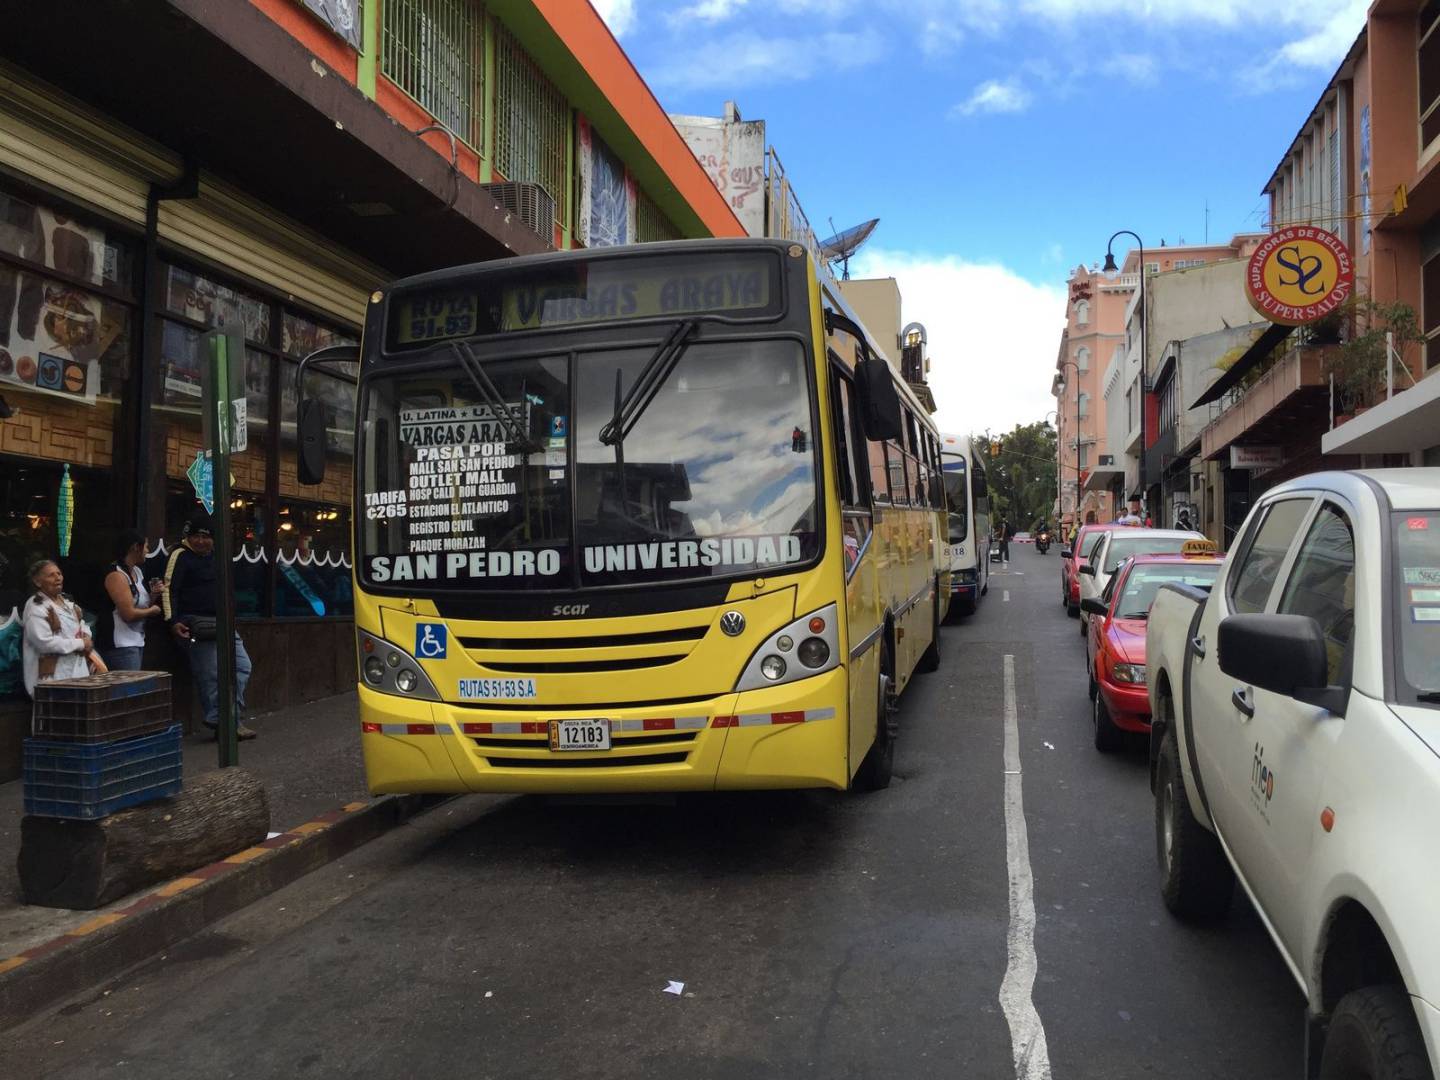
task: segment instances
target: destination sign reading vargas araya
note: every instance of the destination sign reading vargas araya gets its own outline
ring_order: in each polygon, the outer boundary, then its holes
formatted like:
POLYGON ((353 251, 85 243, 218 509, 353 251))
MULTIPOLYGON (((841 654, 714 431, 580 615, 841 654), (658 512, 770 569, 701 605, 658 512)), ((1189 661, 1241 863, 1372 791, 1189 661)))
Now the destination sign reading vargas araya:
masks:
POLYGON ((1344 243, 1331 232, 1311 226, 1290 226, 1271 233, 1252 255, 1247 269, 1245 287, 1250 304, 1266 319, 1281 325, 1298 326, 1314 322, 1335 311, 1352 295, 1354 287, 1354 267, 1350 253, 1344 243))

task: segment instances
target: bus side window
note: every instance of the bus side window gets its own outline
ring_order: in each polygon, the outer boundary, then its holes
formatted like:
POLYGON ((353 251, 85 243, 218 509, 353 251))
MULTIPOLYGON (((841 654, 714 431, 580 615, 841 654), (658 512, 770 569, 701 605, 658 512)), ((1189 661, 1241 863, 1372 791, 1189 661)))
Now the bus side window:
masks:
POLYGON ((852 405, 853 391, 849 378, 836 368, 831 367, 832 422, 835 432, 835 456, 840 482, 840 498, 844 507, 860 507, 865 505, 864 462, 855 451, 856 435, 855 417, 852 405))
POLYGON ((864 444, 867 450, 873 503, 888 505, 892 502, 889 487, 889 475, 887 463, 887 443, 867 440, 864 444))
POLYGON ((942 510, 946 508, 943 477, 939 444, 932 438, 930 442, 932 462, 931 485, 931 505, 936 509, 942 510))
POLYGON ((884 443, 889 469, 889 488, 892 502, 897 505, 910 505, 910 490, 907 477, 905 455, 901 442, 888 442, 884 443))

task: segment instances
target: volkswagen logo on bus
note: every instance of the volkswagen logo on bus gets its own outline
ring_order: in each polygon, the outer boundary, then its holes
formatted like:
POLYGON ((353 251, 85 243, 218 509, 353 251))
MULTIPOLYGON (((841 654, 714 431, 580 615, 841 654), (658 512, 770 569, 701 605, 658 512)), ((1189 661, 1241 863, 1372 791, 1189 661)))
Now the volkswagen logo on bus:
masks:
POLYGON ((738 636, 744 632, 746 625, 745 616, 740 612, 733 609, 724 613, 720 620, 720 627, 727 636, 738 636))

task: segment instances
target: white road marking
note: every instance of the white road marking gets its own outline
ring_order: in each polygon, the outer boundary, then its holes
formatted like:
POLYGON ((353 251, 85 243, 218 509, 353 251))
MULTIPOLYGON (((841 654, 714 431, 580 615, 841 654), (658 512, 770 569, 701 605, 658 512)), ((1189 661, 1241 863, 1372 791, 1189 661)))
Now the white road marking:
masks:
POLYGON ((1052 1077, 1044 1028, 1031 998, 1038 965, 1034 944, 1035 918, 1033 882, 1024 812, 1013 655, 1004 655, 1004 792, 1010 919, 1007 937, 1007 966, 998 998, 1010 1029, 1017 1080, 1048 1080, 1052 1077))
POLYGON ((1003 602, 1009 602, 1010 598, 1009 590, 1004 590, 1003 595, 1003 602))

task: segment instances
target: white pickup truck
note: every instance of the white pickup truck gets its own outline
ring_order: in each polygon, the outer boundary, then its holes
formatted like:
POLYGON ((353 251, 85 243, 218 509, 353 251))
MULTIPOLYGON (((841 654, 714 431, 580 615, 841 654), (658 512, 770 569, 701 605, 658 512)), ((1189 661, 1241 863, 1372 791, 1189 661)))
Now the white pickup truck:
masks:
POLYGON ((1308 1000, 1307 1077, 1431 1080, 1440 1072, 1440 468, 1314 474, 1267 491, 1250 513, 1210 593, 1183 586, 1164 586, 1151 607, 1147 628, 1147 681, 1153 720, 1150 755, 1163 900, 1175 915, 1216 919, 1228 909, 1238 877, 1308 1000))

